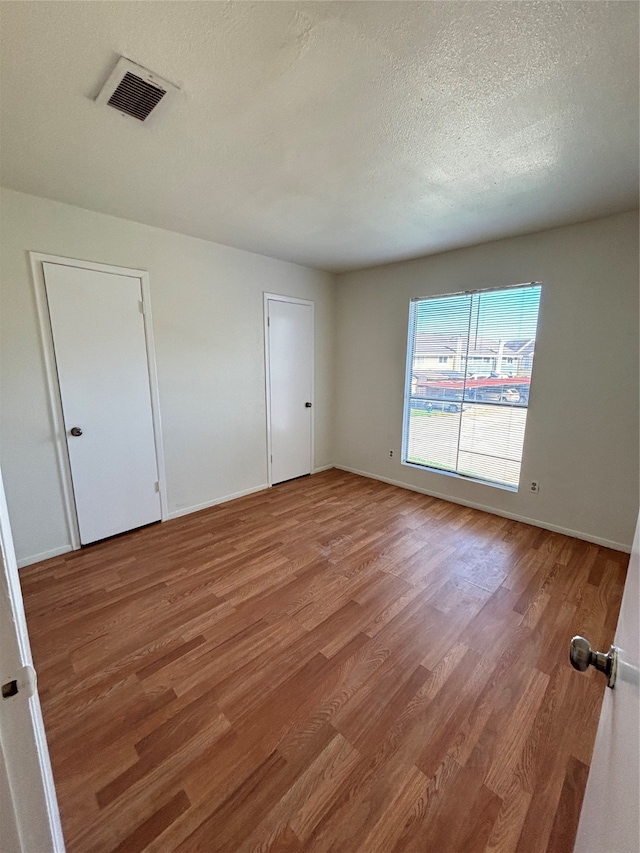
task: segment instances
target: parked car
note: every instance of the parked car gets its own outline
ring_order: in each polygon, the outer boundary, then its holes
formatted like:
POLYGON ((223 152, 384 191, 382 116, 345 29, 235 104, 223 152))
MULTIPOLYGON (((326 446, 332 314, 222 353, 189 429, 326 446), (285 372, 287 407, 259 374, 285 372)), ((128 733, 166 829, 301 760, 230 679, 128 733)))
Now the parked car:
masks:
POLYGON ((413 399, 411 402, 411 408, 431 412, 436 412, 457 413, 461 411, 467 410, 471 407, 460 402, 444 400, 419 400, 413 399))
POLYGON ((516 388, 504 387, 495 387, 491 388, 478 389, 477 399, 488 402, 496 402, 517 403, 521 401, 520 393, 516 388))
POLYGON ((505 402, 516 403, 520 401, 520 394, 518 390, 514 388, 508 388, 503 391, 501 400, 505 402))

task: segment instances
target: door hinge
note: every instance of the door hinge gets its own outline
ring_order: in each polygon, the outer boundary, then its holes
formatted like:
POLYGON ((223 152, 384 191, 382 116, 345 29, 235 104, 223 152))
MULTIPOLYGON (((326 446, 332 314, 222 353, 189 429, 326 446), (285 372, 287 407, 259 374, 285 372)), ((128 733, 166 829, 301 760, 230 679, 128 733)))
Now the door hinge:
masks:
POLYGON ((155 484, 154 489, 155 487, 155 492, 159 493, 160 491, 160 486, 159 481, 156 481, 155 484))
POLYGON ((273 455, 271 455, 270 458, 271 463, 273 463, 273 455))
POLYGON ((144 302, 141 300, 139 300, 139 307, 140 313, 144 315, 145 313, 145 309, 144 302))
POLYGON ((267 320, 267 325, 269 328, 270 324, 270 318, 268 315, 267 320))

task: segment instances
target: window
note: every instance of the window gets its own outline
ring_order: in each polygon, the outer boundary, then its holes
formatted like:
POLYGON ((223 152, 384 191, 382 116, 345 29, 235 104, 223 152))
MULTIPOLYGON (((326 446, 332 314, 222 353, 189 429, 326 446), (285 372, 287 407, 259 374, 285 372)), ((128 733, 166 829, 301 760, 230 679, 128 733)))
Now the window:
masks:
POLYGON ((505 288, 476 291, 412 300, 410 308, 402 461, 407 464, 457 475, 516 490, 519 483, 541 290, 539 282, 505 288), (446 369, 415 371, 424 353, 433 352, 435 348, 452 350, 446 369))
POLYGON ((446 356, 439 356, 438 359, 438 363, 439 363, 443 364, 448 362, 449 358, 446 356))

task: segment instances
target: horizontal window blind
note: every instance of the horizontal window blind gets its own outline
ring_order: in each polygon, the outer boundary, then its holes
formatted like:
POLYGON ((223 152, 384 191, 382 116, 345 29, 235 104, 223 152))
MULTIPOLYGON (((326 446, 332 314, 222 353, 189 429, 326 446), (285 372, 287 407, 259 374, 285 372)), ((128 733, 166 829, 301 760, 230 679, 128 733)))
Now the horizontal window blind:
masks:
POLYGON ((519 482, 530 389, 541 288, 539 283, 411 300, 403 442, 403 462, 448 472, 516 489, 519 482))

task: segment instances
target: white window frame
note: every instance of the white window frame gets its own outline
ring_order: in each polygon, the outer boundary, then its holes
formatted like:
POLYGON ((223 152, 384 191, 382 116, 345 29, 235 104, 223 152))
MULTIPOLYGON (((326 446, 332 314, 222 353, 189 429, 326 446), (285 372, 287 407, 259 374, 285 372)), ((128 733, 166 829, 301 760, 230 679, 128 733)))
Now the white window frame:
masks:
MULTIPOLYGON (((406 460, 408 449, 409 434, 411 389, 413 368, 414 332, 414 324, 412 320, 412 304, 437 298, 455 297, 456 296, 537 286, 542 287, 542 281, 532 281, 513 285, 500 286, 424 296, 411 298, 409 302, 408 319, 407 351, 405 369, 405 383, 403 403, 403 424, 402 433, 401 464, 419 471, 430 473, 434 473, 452 478, 514 493, 518 493, 520 489, 520 482, 515 486, 483 479, 444 469, 417 464, 406 460)), ((468 356, 468 359, 463 357, 465 364, 475 361, 473 356, 468 356)), ((530 402, 527 401, 527 416, 530 402)), ((525 460, 522 455, 521 463, 525 460)), ((490 361, 489 358, 482 361, 490 361)), ((540 314, 539 309, 538 322, 540 314)))

